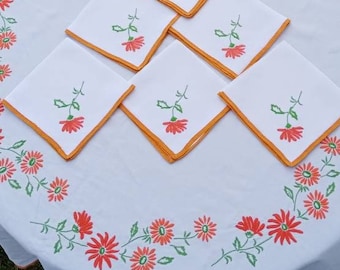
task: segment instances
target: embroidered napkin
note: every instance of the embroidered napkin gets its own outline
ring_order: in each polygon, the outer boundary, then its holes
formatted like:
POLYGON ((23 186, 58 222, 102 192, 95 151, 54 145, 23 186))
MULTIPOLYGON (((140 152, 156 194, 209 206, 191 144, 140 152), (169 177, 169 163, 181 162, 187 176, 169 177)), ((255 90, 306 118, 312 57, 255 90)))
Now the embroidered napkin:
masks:
POLYGON ((175 40, 151 62, 142 70, 133 77, 130 82, 136 86, 136 91, 124 101, 120 107, 144 133, 151 142, 160 152, 164 158, 170 162, 180 159, 196 146, 212 128, 230 109, 220 99, 217 94, 227 84, 213 70, 180 42, 175 40))
POLYGON ((142 69, 158 48, 165 37, 169 28, 178 17, 175 12, 168 7, 154 0, 146 0, 142 1, 138 0, 92 0, 88 4, 82 11, 70 26, 66 29, 66 33, 73 38, 100 53, 135 71, 142 69))
POLYGON ((190 18, 194 16, 205 3, 208 0, 158 0, 162 3, 168 6, 178 13, 179 15, 190 18))
POLYGON ((121 102, 134 88, 124 79, 97 60, 72 40, 67 38, 12 91, 3 101, 4 105, 30 126, 48 142, 65 159, 74 158, 89 140, 110 117, 121 102))
POLYGON ((227 76, 233 79, 243 71, 262 57, 289 24, 290 20, 276 12, 258 0, 212 0, 207 2, 193 18, 189 19, 183 17, 179 18, 169 30, 171 34, 182 41, 193 50, 200 55, 212 65, 227 76))
POLYGON ((340 113, 339 109, 340 89, 290 45, 286 42, 282 42, 250 69, 244 72, 221 92, 219 94, 243 121, 285 165, 294 166, 301 162, 317 144, 334 130, 340 123, 340 113))

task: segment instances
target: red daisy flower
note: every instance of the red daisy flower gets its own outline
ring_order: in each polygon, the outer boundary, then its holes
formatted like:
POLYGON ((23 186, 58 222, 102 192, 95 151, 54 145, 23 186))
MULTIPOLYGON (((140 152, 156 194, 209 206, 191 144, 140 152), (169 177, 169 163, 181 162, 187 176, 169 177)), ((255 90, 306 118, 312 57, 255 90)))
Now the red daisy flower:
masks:
POLYGON ((291 240, 292 241, 296 243, 297 242, 293 234, 293 233, 302 234, 303 234, 303 231, 296 228, 301 224, 301 221, 295 221, 295 216, 291 217, 290 216, 290 212, 285 213, 281 208, 281 214, 273 214, 273 218, 269 219, 268 221, 269 225, 267 225, 267 229, 269 229, 269 235, 275 235, 274 242, 276 243, 279 239, 282 246, 285 240, 289 244, 291 244, 291 240))
POLYGON ((277 131, 281 132, 280 139, 283 140, 288 140, 288 142, 295 141, 296 141, 303 137, 302 135, 304 128, 299 126, 297 127, 293 127, 287 128, 277 129, 277 131))
POLYGON ((5 110, 5 108, 1 99, 0 100, 0 116, 2 112, 3 113, 5 110))
POLYGON ((64 197, 68 195, 67 190, 67 189, 69 186, 68 182, 67 180, 59 179, 57 176, 56 179, 50 184, 50 188, 48 191, 48 200, 51 201, 61 201, 65 198, 64 197))
POLYGON ((202 241, 208 242, 211 239, 216 235, 216 224, 211 221, 210 217, 206 217, 204 214, 203 218, 198 218, 198 220, 194 221, 194 228, 198 238, 203 240, 202 241))
POLYGON ((307 196, 308 200, 304 200, 304 205, 309 215, 313 215, 314 218, 319 219, 325 219, 326 217, 325 213, 327 213, 329 208, 329 202, 327 198, 320 192, 316 190, 315 189, 314 194, 312 192, 307 196))
POLYGON ((144 36, 139 36, 141 37, 133 38, 132 39, 125 42, 121 44, 124 46, 125 46, 125 50, 128 51, 132 51, 134 52, 139 49, 144 45, 144 36))
MULTIPOLYGON (((10 49, 10 48, 16 41, 16 36, 14 32, 10 31, 6 32, 4 32, 0 34, 0 50, 5 49, 10 49)), ((1 1, 0 3, 1 5, 1 1)))
POLYGON ((0 0, 0 9, 3 11, 10 6, 8 5, 14 1, 12 0, 0 0))
POLYGON ((30 151, 32 152, 27 152, 23 158, 22 162, 21 163, 21 169, 23 173, 28 174, 37 174, 38 170, 43 167, 43 158, 42 160, 43 155, 40 152, 36 151, 30 151))
POLYGON ((137 247, 137 250, 133 252, 132 258, 130 259, 131 263, 132 261, 131 270, 150 270, 154 269, 156 258, 155 249, 150 249, 149 247, 145 247, 143 248, 137 247))
POLYGON ((242 44, 243 45, 238 45, 233 47, 223 48, 222 47, 222 51, 225 51, 225 57, 230 57, 234 59, 237 57, 239 57, 245 54, 245 48, 246 46, 242 44))
POLYGON ((4 64, 6 65, 0 65, 0 82, 1 82, 7 77, 9 77, 12 72, 8 64, 4 64))
POLYGON ((184 119, 180 120, 167 122, 164 122, 163 125, 166 125, 166 132, 168 133, 177 134, 175 133, 180 133, 186 129, 186 127, 188 120, 184 119))
POLYGON ((151 236, 153 240, 153 243, 159 243, 162 245, 169 244, 174 235, 173 230, 174 224, 169 221, 163 218, 161 219, 156 220, 151 224, 150 229, 151 236))
POLYGON ((0 160, 0 181, 1 183, 6 181, 13 176, 13 175, 16 170, 13 162, 11 162, 8 158, 4 158, 0 160))
POLYGON ((297 166, 294 172, 294 176, 295 180, 299 182, 304 185, 313 186, 311 185, 317 184, 320 179, 321 176, 318 168, 313 166, 312 165, 310 162, 308 164, 304 164, 297 166))
POLYGON ((91 235, 92 233, 93 223, 91 220, 91 216, 86 213, 86 211, 82 211, 84 212, 74 212, 73 215, 74 219, 78 226, 75 226, 74 231, 79 233, 80 235, 80 239, 83 239, 85 235, 86 234, 91 235))
POLYGON ((0 131, 0 145, 1 143, 1 142, 4 138, 4 136, 1 136, 2 130, 1 128, 0 131))
POLYGON ((237 223, 236 228, 246 232, 246 236, 249 238, 250 238, 255 235, 263 236, 262 230, 265 228, 265 224, 261 224, 258 218, 254 218, 250 216, 244 217, 246 216, 243 216, 241 221, 237 223))
POLYGON ((328 137, 328 135, 320 144, 320 148, 324 150, 326 153, 331 154, 335 156, 340 154, 340 138, 339 140, 336 136, 332 137, 328 137))
POLYGON ((63 125, 62 130, 62 132, 66 132, 65 131, 69 133, 76 132, 81 128, 83 127, 84 117, 75 117, 77 118, 68 119, 64 121, 60 121, 59 123, 63 125))
POLYGON ((114 236, 110 238, 108 233, 106 231, 104 235, 97 233, 97 235, 98 239, 94 238, 90 238, 92 242, 87 243, 87 246, 91 248, 87 250, 86 250, 85 254, 89 254, 89 258, 88 259, 89 261, 94 259, 94 267, 97 268, 97 267, 101 270, 103 266, 103 262, 105 262, 108 266, 110 268, 112 267, 112 263, 111 260, 118 260, 118 257, 114 254, 120 251, 118 250, 113 249, 116 248, 119 244, 120 243, 116 242, 115 243, 116 237, 114 236))

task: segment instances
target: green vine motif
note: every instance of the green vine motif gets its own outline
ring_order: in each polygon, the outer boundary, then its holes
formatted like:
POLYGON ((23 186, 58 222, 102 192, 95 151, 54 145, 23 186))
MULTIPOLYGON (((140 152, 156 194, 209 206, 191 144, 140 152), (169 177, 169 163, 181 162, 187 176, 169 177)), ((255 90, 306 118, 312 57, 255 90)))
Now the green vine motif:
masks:
POLYGON ((239 40, 240 38, 239 34, 236 31, 237 28, 242 26, 240 23, 240 15, 238 15, 238 18, 236 22, 232 20, 230 24, 232 27, 231 31, 228 33, 223 32, 223 30, 217 29, 215 29, 215 35, 222 38, 227 37, 228 37, 229 41, 229 48, 231 48, 235 47, 234 39, 235 40, 239 40))
POLYGON ((11 29, 10 25, 17 23, 16 19, 11 17, 5 17, 0 11, 0 17, 2 22, 2 26, 0 28, 0 34, 2 33, 11 31, 11 29))
POLYGON ((43 223, 30 221, 32 222, 29 223, 42 226, 40 233, 45 233, 45 234, 49 233, 49 229, 55 232, 57 236, 57 240, 54 245, 54 253, 60 253, 64 246, 64 242, 68 243, 67 244, 66 248, 70 250, 73 250, 76 245, 78 246, 87 247, 87 245, 77 241, 75 241, 76 235, 77 235, 79 231, 78 227, 74 223, 73 225, 70 229, 66 229, 66 226, 67 220, 60 221, 56 226, 50 225, 50 219, 48 219, 43 223))
POLYGON ((125 27, 125 28, 119 25, 114 25, 112 26, 112 30, 116 32, 123 32, 127 31, 128 37, 128 41, 130 41, 134 39, 134 38, 131 33, 132 32, 133 32, 137 33, 138 31, 137 27, 134 24, 135 21, 140 19, 137 16, 137 9, 135 9, 135 11, 134 15, 128 15, 128 20, 130 21, 127 27, 125 27))
POLYGON ((174 122, 175 120, 176 122, 177 118, 175 115, 175 111, 180 112, 178 113, 183 113, 183 109, 180 103, 182 100, 183 99, 188 99, 187 95, 186 97, 187 88, 188 90, 188 86, 187 84, 183 93, 182 93, 179 91, 177 91, 176 96, 178 98, 175 102, 174 105, 168 105, 168 103, 166 101, 162 100, 157 100, 157 106, 161 108, 162 109, 171 109, 171 117, 170 121, 174 122))
POLYGON ((295 110, 294 109, 296 105, 298 105, 302 106, 302 104, 300 100, 302 93, 302 91, 301 90, 297 99, 296 99, 292 96, 291 95, 290 103, 292 103, 292 106, 289 107, 288 111, 285 111, 281 109, 278 105, 272 104, 271 105, 271 111, 275 113, 276 114, 282 115, 286 115, 286 123, 285 128, 289 129, 290 127, 291 129, 292 125, 289 120, 291 118, 298 120, 298 116, 295 110))
POLYGON ((231 250, 226 252, 224 249, 221 249, 221 256, 210 266, 214 266, 224 259, 226 264, 228 264, 233 261, 233 257, 230 255, 234 253, 244 254, 251 265, 255 267, 256 266, 257 258, 255 254, 254 255, 254 251, 258 254, 259 254, 264 250, 263 245, 271 239, 272 239, 272 236, 260 242, 259 243, 256 239, 252 239, 253 235, 247 235, 246 233, 246 239, 242 245, 242 243, 238 237, 236 237, 233 243, 233 245, 234 249, 231 250), (253 241, 249 241, 251 238, 252 240, 253 241))
POLYGON ((69 104, 60 99, 54 99, 54 105, 58 108, 68 108, 68 115, 67 120, 72 120, 74 116, 72 114, 72 109, 74 109, 78 111, 80 110, 80 104, 75 100, 77 100, 79 96, 83 96, 86 95, 82 92, 84 84, 84 80, 81 85, 80 89, 73 88, 73 92, 71 93, 75 96, 74 97, 69 104))

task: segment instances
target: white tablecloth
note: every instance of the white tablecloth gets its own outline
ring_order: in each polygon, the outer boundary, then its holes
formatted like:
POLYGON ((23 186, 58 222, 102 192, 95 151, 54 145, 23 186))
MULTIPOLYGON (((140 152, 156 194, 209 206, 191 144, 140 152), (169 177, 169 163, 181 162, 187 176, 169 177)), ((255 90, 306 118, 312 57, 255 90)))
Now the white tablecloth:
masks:
MULTIPOLYGON (((170 165, 123 112, 118 110, 90 141, 76 159, 66 162, 50 146, 31 129, 7 110, 0 114, 0 160, 12 162, 18 169, 11 178, 17 181, 4 181, 0 183, 0 244, 17 265, 26 265, 37 257, 47 270, 99 269, 89 252, 98 239, 107 235, 119 245, 108 247, 118 259, 103 260, 102 269, 108 269, 111 263, 113 269, 130 269, 134 259, 140 264, 138 253, 147 254, 148 263, 154 263, 154 269, 282 269, 282 270, 328 270, 340 269, 340 195, 338 189, 340 158, 338 154, 324 151, 319 146, 296 168, 284 167, 240 121, 231 111, 213 129, 189 155, 170 165), (22 172, 15 158, 23 153, 43 153, 43 165, 36 176, 22 172), (61 201, 49 201, 47 189, 56 178, 68 181, 67 195, 61 201), (283 237, 275 242, 276 235, 271 225, 284 223, 296 228, 290 232, 294 239, 283 237), (93 227, 81 234, 74 214, 85 212, 91 217, 93 227), (308 201, 319 196, 321 211, 325 216, 316 220, 316 204, 308 207, 308 201), (303 182, 300 177, 303 170, 312 172, 316 182, 303 182), (199 225, 205 223, 211 233, 204 231, 199 225), (282 216, 289 219, 281 223, 278 221, 282 216), (39 181, 48 182, 37 189, 39 181), (162 230, 168 233, 162 238, 162 230), (315 210, 309 213, 306 212, 309 209, 315 210)), ((1 64, 9 64, 13 73, 0 82, 0 99, 9 94, 20 81, 33 70, 66 36, 64 31, 89 0, 60 0, 61 1, 16 0, 1 15, 13 18, 18 22, 10 26, 18 38, 11 48, 0 50, 1 64)), ((278 40, 286 40, 340 87, 340 2, 336 0, 263 0, 264 3, 291 19, 291 24, 278 40)), ((93 51, 87 50, 125 78, 130 79, 134 73, 93 51)), ((157 53, 174 40, 168 36, 157 53)), ((329 138, 340 138, 339 128, 329 138)), ((217 72, 227 82, 230 81, 217 72)))

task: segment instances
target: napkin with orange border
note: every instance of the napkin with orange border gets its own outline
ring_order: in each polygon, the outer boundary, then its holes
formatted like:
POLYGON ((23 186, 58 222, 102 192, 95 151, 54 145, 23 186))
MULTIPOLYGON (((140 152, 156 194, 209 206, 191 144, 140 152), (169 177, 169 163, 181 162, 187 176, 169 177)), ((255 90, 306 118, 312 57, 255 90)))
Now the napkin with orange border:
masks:
POLYGON ((168 6, 178 13, 180 15, 189 18, 193 17, 207 1, 208 0, 157 0, 164 4, 168 6))
POLYGON ((92 0, 84 8, 73 22, 66 30, 67 34, 78 41, 133 71, 137 71, 143 68, 153 55, 161 44, 167 34, 168 29, 173 23, 177 19, 178 15, 170 8, 154 0, 131 0, 127 1, 123 0, 92 0))
POLYGON ((339 108, 340 90, 336 85, 289 44, 284 40, 259 61, 233 81, 219 94, 222 98, 249 128, 280 161, 289 166, 295 166, 303 160, 320 142, 340 125, 340 112, 339 108))
POLYGON ((112 115, 119 105, 133 90, 134 86, 103 64, 78 44, 70 39, 66 38, 52 51, 50 55, 37 66, 3 101, 4 105, 32 128, 40 135, 66 160, 74 158, 87 143, 112 115))
POLYGON ((233 79, 263 56, 265 52, 269 49, 286 28, 289 24, 290 20, 267 6, 259 0, 211 0, 206 3, 194 17, 190 19, 181 17, 170 27, 169 32, 175 37, 183 42, 194 51, 200 55, 213 66, 228 77, 233 79))
POLYGON ((227 83, 212 68, 180 42, 176 40, 169 45, 142 70, 131 79, 130 83, 136 86, 136 91, 124 101, 120 107, 132 120, 167 161, 173 162, 185 156, 205 137, 218 121, 230 110, 217 94, 227 83))

